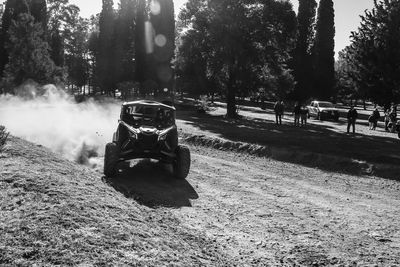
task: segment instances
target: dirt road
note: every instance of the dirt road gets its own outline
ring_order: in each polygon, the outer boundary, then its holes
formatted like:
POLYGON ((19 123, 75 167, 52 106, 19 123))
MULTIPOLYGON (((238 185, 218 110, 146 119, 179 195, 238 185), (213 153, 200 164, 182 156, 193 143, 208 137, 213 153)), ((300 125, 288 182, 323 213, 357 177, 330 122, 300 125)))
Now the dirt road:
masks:
POLYGON ((177 181, 167 175, 163 166, 149 162, 142 162, 130 169, 124 171, 119 178, 112 181, 112 185, 127 196, 159 211, 168 211, 177 217, 182 227, 191 229, 222 247, 227 254, 240 266, 324 266, 328 265, 345 266, 400 266, 400 182, 371 177, 360 177, 329 173, 298 165, 200 147, 192 147, 192 169, 187 181, 177 181))
MULTIPOLYGON (((310 167, 314 163, 300 165, 200 146, 190 146, 192 154, 192 169, 187 180, 175 180, 166 166, 150 161, 139 161, 130 168, 125 167, 120 175, 114 179, 105 179, 99 164, 97 172, 67 160, 42 147, 13 138, 0 156, 0 265, 87 265, 182 266, 290 266, 400 266, 400 176, 397 172, 390 176, 393 180, 367 176, 357 176, 325 171, 310 167)), ((331 152, 340 156, 355 155, 355 159, 374 160, 384 156, 398 164, 398 143, 395 137, 359 135, 353 137, 344 135, 340 129, 327 123, 316 122, 303 129, 296 129, 287 122, 280 128, 274 125, 273 114, 243 114, 252 118, 240 121, 228 121, 213 115, 198 116, 192 112, 180 114, 179 129, 185 133, 267 146, 271 144, 291 149, 290 143, 301 143, 312 152, 326 153, 331 152)))

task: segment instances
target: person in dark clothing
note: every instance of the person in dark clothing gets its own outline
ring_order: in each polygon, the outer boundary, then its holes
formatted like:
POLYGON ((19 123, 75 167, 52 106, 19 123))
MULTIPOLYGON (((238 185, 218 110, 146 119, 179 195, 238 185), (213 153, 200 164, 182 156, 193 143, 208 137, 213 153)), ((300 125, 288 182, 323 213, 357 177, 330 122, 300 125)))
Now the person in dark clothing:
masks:
POLYGON ((355 126, 358 115, 358 113, 354 106, 351 106, 350 109, 347 114, 348 124, 347 129, 347 133, 351 132, 350 131, 350 126, 352 126, 353 132, 354 135, 355 131, 355 126))
POLYGON ((377 125, 378 121, 380 118, 380 114, 377 108, 375 108, 375 109, 369 117, 368 119, 370 126, 370 130, 376 130, 377 125))
POLYGON ((385 131, 389 131, 388 124, 389 126, 390 118, 390 109, 386 109, 388 110, 385 110, 384 115, 385 131))
POLYGON ((281 125, 282 123, 282 117, 284 113, 284 106, 283 101, 277 101, 274 106, 274 110, 276 117, 276 123, 277 125, 281 125))
POLYGON ((300 121, 301 109, 301 105, 297 102, 296 101, 295 106, 293 111, 294 115, 294 126, 300 126, 300 121))
POLYGON ((397 106, 393 103, 392 102, 392 106, 389 113, 389 120, 391 124, 391 128, 387 130, 391 130, 389 131, 393 133, 395 132, 395 128, 397 127, 395 127, 397 120, 397 106))
POLYGON ((304 104, 301 108, 300 115, 301 113, 301 126, 306 126, 307 124, 307 119, 309 114, 309 110, 308 109, 304 104))

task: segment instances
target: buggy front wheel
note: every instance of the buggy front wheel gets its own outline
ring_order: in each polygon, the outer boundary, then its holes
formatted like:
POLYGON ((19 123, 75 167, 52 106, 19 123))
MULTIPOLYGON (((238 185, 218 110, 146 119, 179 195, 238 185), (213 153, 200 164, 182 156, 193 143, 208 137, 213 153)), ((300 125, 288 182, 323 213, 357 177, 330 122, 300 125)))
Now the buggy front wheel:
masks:
POLYGON ((105 150, 104 165, 104 174, 108 177, 112 177, 116 176, 117 172, 117 166, 119 158, 119 149, 116 143, 108 143, 106 146, 105 150))
POLYGON ((189 173, 191 163, 191 159, 190 152, 189 148, 185 146, 178 146, 176 150, 176 159, 174 163, 173 164, 174 176, 178 179, 186 179, 189 173))

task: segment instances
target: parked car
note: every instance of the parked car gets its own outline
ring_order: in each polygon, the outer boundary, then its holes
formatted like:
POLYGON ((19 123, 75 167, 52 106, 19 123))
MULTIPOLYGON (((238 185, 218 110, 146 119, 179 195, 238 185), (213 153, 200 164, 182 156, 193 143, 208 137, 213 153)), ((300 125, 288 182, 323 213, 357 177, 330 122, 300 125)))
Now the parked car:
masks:
POLYGON ((333 104, 333 103, 325 101, 312 101, 310 105, 307 107, 309 111, 309 117, 313 116, 314 117, 319 120, 324 120, 331 119, 335 121, 339 121, 339 111, 333 104))

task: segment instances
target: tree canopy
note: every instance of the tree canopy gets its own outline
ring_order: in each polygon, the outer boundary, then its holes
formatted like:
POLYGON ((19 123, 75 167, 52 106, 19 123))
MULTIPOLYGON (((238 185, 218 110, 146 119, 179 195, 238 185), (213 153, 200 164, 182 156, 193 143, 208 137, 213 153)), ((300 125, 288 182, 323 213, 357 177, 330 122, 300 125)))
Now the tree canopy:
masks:
POLYGON ((4 79, 6 82, 6 86, 11 87, 21 84, 27 80, 30 79, 42 84, 53 82, 59 75, 55 66, 50 57, 48 44, 43 39, 43 28, 41 23, 36 23, 34 17, 26 13, 19 14, 18 20, 13 20, 9 30, 10 40, 7 47, 8 54, 10 59, 8 64, 6 65, 4 79))
POLYGON ((265 88, 271 95, 282 97, 294 86, 293 79, 287 66, 290 50, 293 48, 296 28, 296 18, 291 4, 287 2, 275 1, 243 1, 223 0, 198 1, 190 0, 179 16, 182 33, 176 63, 177 73, 182 76, 180 83, 187 87, 194 86, 200 89, 200 92, 207 92, 217 87, 221 89, 227 99, 227 117, 236 117, 236 96, 243 94, 260 87, 265 88))
POLYGON ((344 79, 351 82, 354 86, 354 91, 363 98, 370 99, 380 104, 385 104, 400 101, 400 38, 400 2, 395 0, 387 0, 383 1, 374 1, 374 7, 371 11, 367 11, 361 18, 361 23, 358 29, 351 34, 351 44, 342 51, 341 56, 342 60, 347 66, 345 73, 344 79))
POLYGON ((297 83, 292 97, 301 101, 310 97, 313 92, 313 72, 312 49, 314 38, 314 30, 317 2, 314 0, 299 0, 299 5, 297 17, 298 25, 296 45, 295 49, 293 52, 293 60, 292 64, 294 71, 294 76, 297 83))
POLYGON ((334 64, 335 66, 334 49, 335 44, 334 42, 335 32, 334 13, 333 0, 320 0, 317 15, 315 38, 313 50, 314 62, 314 91, 313 96, 322 99, 327 100, 335 96, 335 71, 334 64))

